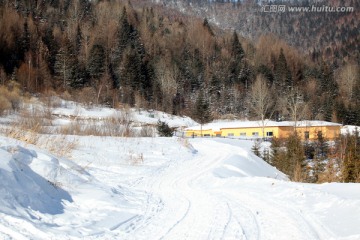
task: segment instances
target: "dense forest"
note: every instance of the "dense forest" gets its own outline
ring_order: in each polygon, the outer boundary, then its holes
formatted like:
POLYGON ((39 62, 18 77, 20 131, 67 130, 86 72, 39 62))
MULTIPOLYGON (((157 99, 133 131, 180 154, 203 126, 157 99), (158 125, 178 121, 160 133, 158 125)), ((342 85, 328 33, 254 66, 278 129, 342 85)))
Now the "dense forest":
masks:
POLYGON ((313 58, 324 58, 336 64, 342 64, 350 59, 359 61, 360 57, 360 50, 358 44, 360 40, 360 13, 358 10, 360 7, 360 2, 353 0, 320 0, 316 1, 294 0, 261 0, 263 1, 253 0, 240 1, 234 0, 159 0, 160 4, 164 5, 170 8, 177 9, 187 14, 209 19, 210 22, 215 24, 224 29, 235 29, 241 34, 253 40, 257 40, 261 35, 268 34, 274 34, 284 40, 291 45, 301 49, 302 52, 309 55, 313 58), (295 11, 293 9, 299 7, 310 8, 310 12, 295 11), (270 6, 276 7, 281 5, 285 7, 283 11, 274 10, 270 11, 270 6), (343 7, 343 12, 336 12, 336 7, 343 7), (311 12, 312 7, 321 10, 318 12, 311 12), (325 7, 329 7, 328 11, 322 9, 325 7))
MULTIPOLYGON (((105 104, 115 107, 121 105, 157 109, 179 115, 188 115, 203 122, 204 112, 209 112, 211 118, 246 118, 250 119, 269 118, 276 120, 290 120, 313 119, 332 121, 348 124, 360 124, 360 71, 358 59, 345 58, 340 61, 333 61, 320 55, 313 57, 305 54, 272 34, 259 35, 256 41, 251 41, 234 31, 224 31, 210 24, 208 19, 186 16, 176 11, 165 11, 161 6, 148 4, 142 6, 140 2, 70 0, 32 1, 19 0, 13 1, 1 0, 0 5, 0 84, 5 85, 15 81, 20 85, 23 93, 38 94, 53 92, 67 95, 78 101, 96 104, 105 104)), ((354 41, 350 47, 358 51, 358 41, 354 41)))

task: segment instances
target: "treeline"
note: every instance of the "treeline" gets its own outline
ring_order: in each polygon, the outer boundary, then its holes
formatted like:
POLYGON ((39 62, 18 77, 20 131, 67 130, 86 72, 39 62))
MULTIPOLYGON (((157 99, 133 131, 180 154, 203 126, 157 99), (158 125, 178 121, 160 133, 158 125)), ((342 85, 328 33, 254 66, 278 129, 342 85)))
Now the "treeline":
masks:
POLYGON ((75 100, 116 106, 120 104, 156 109, 180 115, 185 114, 193 117, 203 122, 214 117, 231 116, 247 118, 270 118, 278 120, 318 119, 341 122, 345 124, 360 124, 360 69, 357 62, 348 62, 341 66, 335 66, 319 59, 307 59, 295 49, 273 36, 263 36, 254 44, 241 37, 235 32, 224 32, 211 26, 207 20, 186 17, 176 12, 164 14, 164 10, 158 7, 133 7, 130 2, 112 1, 60 0, 46 1, 3 1, 0 4, 0 82, 4 86, 11 81, 19 82, 23 92, 40 93, 52 91, 69 93, 75 100), (257 104, 264 93, 267 97, 265 107, 257 104), (258 111, 258 105, 262 110, 258 111))
POLYGON ((255 143, 252 150, 258 156, 262 158, 270 164, 286 174, 294 181, 315 183, 334 182, 360 182, 360 137, 359 132, 356 128, 353 133, 349 133, 339 136, 333 143, 326 140, 320 132, 314 141, 302 141, 299 136, 295 132, 286 139, 273 138, 271 143, 270 150, 266 149, 261 153, 259 142, 255 143))

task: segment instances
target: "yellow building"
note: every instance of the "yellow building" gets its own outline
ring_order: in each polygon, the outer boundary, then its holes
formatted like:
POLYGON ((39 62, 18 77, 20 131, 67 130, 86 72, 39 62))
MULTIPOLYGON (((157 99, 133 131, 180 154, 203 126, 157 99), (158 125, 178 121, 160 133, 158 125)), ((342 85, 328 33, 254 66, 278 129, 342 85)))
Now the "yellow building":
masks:
POLYGON ((299 135, 303 140, 307 139, 312 140, 317 138, 318 133, 320 133, 327 139, 331 140, 336 138, 340 133, 341 124, 323 121, 297 121, 295 127, 295 122, 288 121, 278 122, 266 120, 264 123, 261 121, 243 121, 221 122, 217 122, 206 124, 202 126, 198 126, 190 127, 185 129, 185 137, 197 137, 201 136, 208 137, 228 137, 249 139, 250 138, 273 138, 271 137, 283 138, 287 137, 296 130, 299 135))

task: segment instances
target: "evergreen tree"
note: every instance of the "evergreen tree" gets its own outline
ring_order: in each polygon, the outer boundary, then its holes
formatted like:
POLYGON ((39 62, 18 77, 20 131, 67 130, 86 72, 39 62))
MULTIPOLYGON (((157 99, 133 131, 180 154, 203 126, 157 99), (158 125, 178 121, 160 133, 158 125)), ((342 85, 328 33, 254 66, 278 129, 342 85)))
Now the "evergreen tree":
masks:
POLYGON ((293 85, 291 73, 288 67, 286 59, 283 50, 281 48, 279 56, 276 62, 274 69, 274 81, 276 85, 281 92, 282 94, 287 93, 288 90, 293 87, 293 85))
POLYGON ((28 24, 28 20, 26 19, 23 26, 23 34, 21 40, 21 48, 20 46, 22 53, 22 57, 24 53, 30 50, 30 34, 28 24))
MULTIPOLYGON (((241 63, 242 65, 242 60, 244 57, 244 51, 238 38, 236 31, 234 31, 231 41, 231 57, 229 65, 229 75, 227 79, 227 84, 231 86, 232 85, 236 83, 240 83, 240 74, 242 68, 241 63)), ((244 78, 244 76, 241 76, 242 77, 244 78)))
POLYGON ((328 144, 326 140, 323 136, 321 132, 318 132, 316 141, 314 143, 314 155, 313 159, 312 176, 312 182, 319 182, 319 177, 325 170, 326 162, 328 155, 328 144))
POLYGON ((129 47, 127 51, 123 57, 123 60, 120 69, 120 85, 122 92, 122 102, 132 105, 135 103, 135 91, 141 91, 143 88, 144 77, 142 69, 142 65, 140 57, 137 52, 133 49, 129 47))
POLYGON ((105 51, 103 46, 99 44, 94 44, 91 49, 88 61, 87 70, 89 73, 90 77, 92 77, 94 79, 100 79, 103 74, 105 71, 105 66, 104 62, 105 58, 105 51))
POLYGON ((193 113, 195 120, 197 120, 201 125, 201 129, 202 127, 202 125, 210 121, 211 121, 212 117, 211 115, 209 103, 207 99, 205 98, 204 93, 201 89, 200 92, 196 101, 195 105, 194 114, 193 113))
POLYGON ((285 167, 285 171, 284 172, 289 175, 292 180, 297 181, 302 181, 306 178, 305 173, 306 175, 306 165, 304 148, 302 144, 301 140, 296 131, 293 134, 289 136, 286 142, 286 150, 287 148, 286 157, 288 165, 285 167))
POLYGON ((77 57, 80 53, 82 42, 83 41, 81 29, 79 24, 78 24, 76 33, 75 46, 75 51, 77 55, 77 57))
POLYGON ((208 21, 206 17, 203 22, 203 26, 208 32, 211 36, 214 36, 214 34, 208 21))
POLYGON ((46 28, 44 35, 42 38, 42 40, 46 46, 46 48, 49 52, 49 53, 46 58, 50 72, 53 74, 56 72, 55 67, 57 55, 60 49, 60 47, 53 35, 51 26, 48 26, 50 27, 46 28))
POLYGON ((270 149, 264 148, 262 154, 262 156, 263 160, 269 164, 271 164, 271 158, 269 150, 270 149))
POLYGON ((159 136, 164 137, 172 137, 173 135, 173 131, 174 133, 173 129, 170 128, 166 122, 161 122, 163 121, 158 120, 157 127, 157 129, 159 136))
POLYGON ((90 78, 85 66, 82 64, 76 59, 75 58, 74 65, 72 76, 72 80, 70 84, 71 87, 76 88, 81 88, 85 86, 88 82, 89 78, 90 78))
POLYGON ((71 85, 73 77, 73 73, 75 72, 74 67, 74 56, 71 51, 68 45, 66 44, 61 48, 60 49, 56 55, 55 62, 54 70, 56 75, 61 82, 62 82, 62 86, 65 88, 71 85))
POLYGON ((253 153, 257 156, 261 158, 262 157, 260 152, 261 146, 261 142, 258 138, 257 140, 255 140, 253 145, 251 149, 253 153))
POLYGON ((199 49, 195 49, 195 50, 191 65, 192 69, 192 75, 193 77, 191 79, 191 87, 192 91, 198 90, 203 84, 204 82, 204 67, 200 53, 199 49))
POLYGON ((240 63, 244 56, 244 51, 240 42, 238 38, 237 32, 235 31, 234 31, 231 42, 231 53, 232 57, 236 62, 240 63))
POLYGON ((131 37, 133 32, 133 28, 128 21, 128 18, 126 9, 124 6, 123 11, 119 20, 119 28, 117 36, 118 38, 117 57, 118 60, 120 60, 123 53, 126 48, 130 43, 131 41, 131 37))
POLYGON ((270 149, 271 150, 270 155, 270 163, 274 166, 279 170, 283 172, 285 172, 286 166, 288 164, 286 161, 286 153, 284 145, 283 147, 283 142, 282 140, 275 137, 273 137, 271 142, 270 149))
POLYGON ((344 182, 360 182, 360 141, 359 130, 358 132, 357 128, 353 134, 348 133, 347 135, 341 137, 341 146, 346 149, 342 149, 344 153, 343 161, 342 166, 342 178, 344 182))

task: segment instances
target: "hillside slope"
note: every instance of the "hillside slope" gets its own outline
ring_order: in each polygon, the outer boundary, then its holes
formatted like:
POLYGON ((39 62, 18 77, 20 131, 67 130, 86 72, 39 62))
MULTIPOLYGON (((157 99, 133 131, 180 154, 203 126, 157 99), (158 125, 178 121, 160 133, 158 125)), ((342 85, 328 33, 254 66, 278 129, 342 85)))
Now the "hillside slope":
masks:
POLYGON ((307 54, 311 54, 313 58, 319 58, 324 57, 329 60, 334 62, 341 63, 343 59, 359 59, 359 50, 358 46, 359 38, 359 2, 350 0, 341 1, 337 0, 326 1, 322 0, 318 1, 291 1, 287 0, 277 1, 216 1, 206 0, 202 1, 176 0, 158 0, 157 3, 167 7, 175 9, 189 15, 193 15, 204 18, 208 18, 210 22, 224 29, 235 29, 244 36, 251 39, 256 40, 262 35, 267 34, 273 34, 288 43, 301 49, 307 54), (271 5, 277 6, 281 5, 286 7, 284 12, 276 9, 270 10, 271 5), (344 7, 343 12, 336 12, 338 7, 344 7), (309 8, 306 12, 302 7, 309 8), (324 10, 327 6, 328 11, 324 10))

